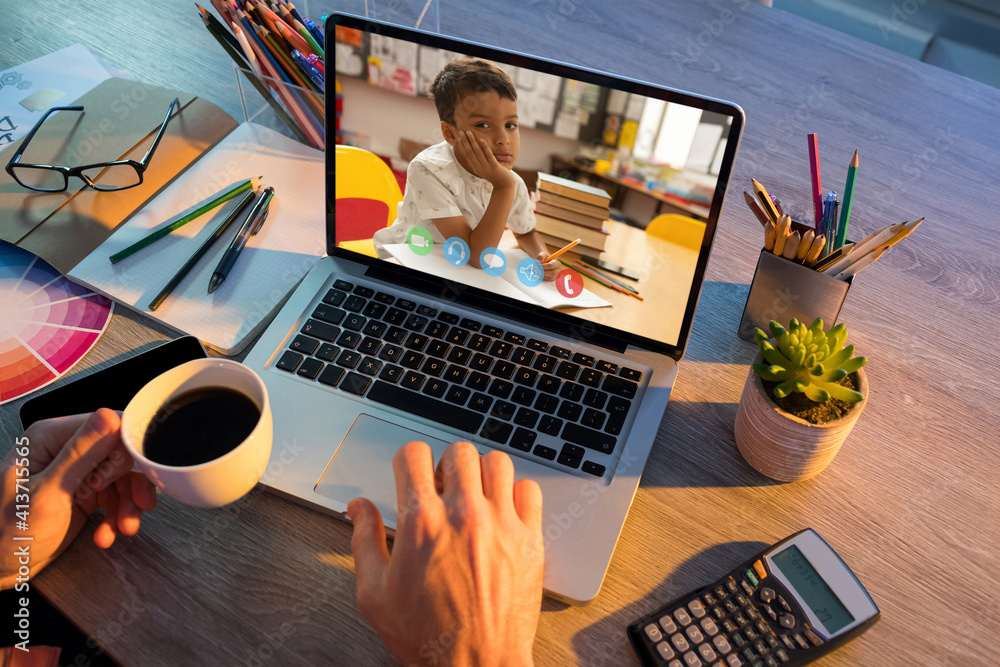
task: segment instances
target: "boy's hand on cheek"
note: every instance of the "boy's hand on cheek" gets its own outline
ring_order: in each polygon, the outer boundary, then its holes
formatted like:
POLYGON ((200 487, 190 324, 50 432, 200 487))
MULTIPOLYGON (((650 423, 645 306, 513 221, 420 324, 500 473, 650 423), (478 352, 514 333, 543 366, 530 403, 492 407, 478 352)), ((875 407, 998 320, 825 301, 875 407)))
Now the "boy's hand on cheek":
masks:
POLYGON ((513 187, 516 182, 512 171, 501 165, 488 147, 485 141, 476 138, 471 131, 458 130, 458 140, 455 146, 456 155, 461 163, 465 165, 471 173, 490 182, 495 188, 508 187, 513 187))

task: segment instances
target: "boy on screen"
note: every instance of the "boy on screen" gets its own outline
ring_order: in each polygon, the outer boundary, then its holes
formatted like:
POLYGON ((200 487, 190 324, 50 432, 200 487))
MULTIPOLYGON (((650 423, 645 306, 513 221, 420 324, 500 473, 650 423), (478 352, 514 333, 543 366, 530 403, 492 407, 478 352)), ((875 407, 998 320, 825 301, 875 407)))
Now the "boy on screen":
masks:
MULTIPOLYGON (((470 264, 480 268, 479 258, 485 249, 497 246, 506 226, 511 229, 521 249, 541 263, 550 253, 535 230, 535 220, 527 187, 522 179, 512 170, 519 153, 519 140, 516 90, 507 73, 488 61, 474 58, 460 58, 449 63, 440 71, 428 90, 437 108, 444 141, 422 151, 409 163, 403 201, 398 206, 397 218, 393 224, 375 233, 373 240, 380 257, 387 258, 383 245, 405 243, 410 229, 419 225, 428 230, 437 244, 455 236, 463 239, 470 248, 470 264)), ((553 280, 561 267, 557 259, 542 264, 546 280, 553 280)))

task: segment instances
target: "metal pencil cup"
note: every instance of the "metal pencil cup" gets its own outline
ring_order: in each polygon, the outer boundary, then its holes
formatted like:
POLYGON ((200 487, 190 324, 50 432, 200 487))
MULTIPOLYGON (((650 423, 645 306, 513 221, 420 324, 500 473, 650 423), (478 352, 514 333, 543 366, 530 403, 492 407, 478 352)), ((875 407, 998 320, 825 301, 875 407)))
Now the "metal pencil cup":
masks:
POLYGON ((773 254, 762 249, 760 255, 738 330, 739 337, 748 340, 753 340, 754 330, 760 328, 767 333, 769 321, 775 320, 785 326, 793 317, 808 326, 817 316, 823 319, 825 329, 832 327, 836 322, 853 279, 839 280, 816 271, 804 265, 773 254))

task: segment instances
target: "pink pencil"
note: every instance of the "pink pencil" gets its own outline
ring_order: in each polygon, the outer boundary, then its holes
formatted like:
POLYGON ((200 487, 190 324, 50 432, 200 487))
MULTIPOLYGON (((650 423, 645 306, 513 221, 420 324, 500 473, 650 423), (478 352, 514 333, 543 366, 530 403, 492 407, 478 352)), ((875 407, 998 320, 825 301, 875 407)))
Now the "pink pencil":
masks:
POLYGON ((823 209, 822 192, 819 161, 818 154, 818 138, 816 133, 808 134, 809 156, 811 175, 811 182, 814 206, 815 224, 816 229, 818 230, 823 217, 823 209))

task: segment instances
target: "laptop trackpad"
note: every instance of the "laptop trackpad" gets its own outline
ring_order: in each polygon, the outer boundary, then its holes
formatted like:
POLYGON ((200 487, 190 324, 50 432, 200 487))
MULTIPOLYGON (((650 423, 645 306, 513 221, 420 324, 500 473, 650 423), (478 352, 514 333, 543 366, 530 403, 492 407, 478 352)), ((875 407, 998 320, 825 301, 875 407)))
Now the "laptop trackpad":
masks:
POLYGON ((438 461, 449 443, 439 439, 430 437, 405 427, 361 413, 357 418, 335 453, 314 489, 320 495, 345 503, 356 497, 366 497, 378 507, 386 526, 394 528, 396 524, 397 512, 396 490, 392 459, 397 450, 406 443, 412 441, 424 441, 432 448, 434 462, 438 461))

